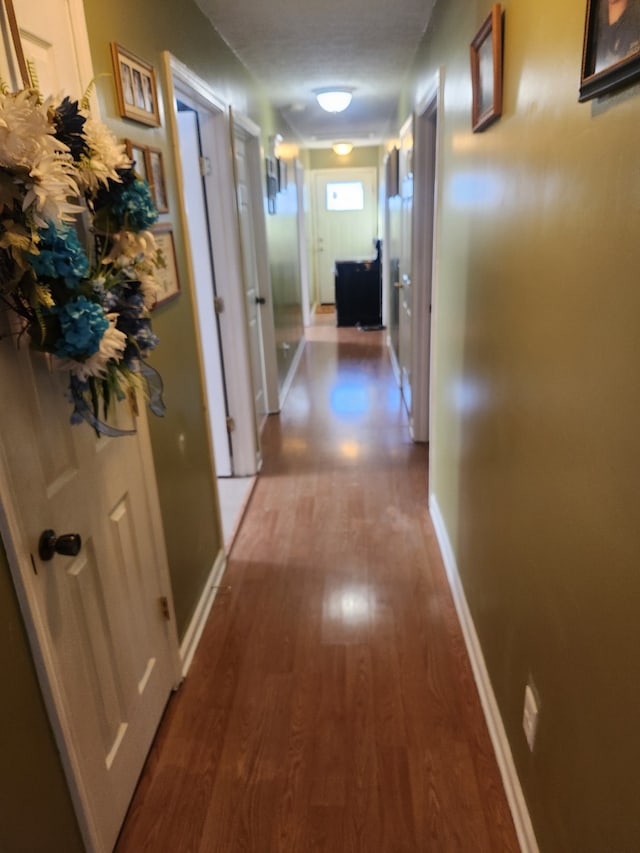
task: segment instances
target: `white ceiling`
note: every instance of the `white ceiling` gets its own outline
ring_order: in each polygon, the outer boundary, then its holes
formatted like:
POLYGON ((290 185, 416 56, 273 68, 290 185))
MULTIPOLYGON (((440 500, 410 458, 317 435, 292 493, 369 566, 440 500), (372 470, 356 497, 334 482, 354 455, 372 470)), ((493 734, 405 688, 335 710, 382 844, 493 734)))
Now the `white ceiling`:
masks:
POLYGON ((360 144, 377 144, 393 130, 399 92, 416 50, 428 23, 435 0, 281 0, 269 0, 262 4, 257 0, 195 0, 222 37, 253 75, 265 85, 274 104, 307 145, 317 148, 342 138, 360 144), (353 102, 344 113, 333 115, 322 111, 315 101, 312 90, 333 85, 354 87, 353 102))

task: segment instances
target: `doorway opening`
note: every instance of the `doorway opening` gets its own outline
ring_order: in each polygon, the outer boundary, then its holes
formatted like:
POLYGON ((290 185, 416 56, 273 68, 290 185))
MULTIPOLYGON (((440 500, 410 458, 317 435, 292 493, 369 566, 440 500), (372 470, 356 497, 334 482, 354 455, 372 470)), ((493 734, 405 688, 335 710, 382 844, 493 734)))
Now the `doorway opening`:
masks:
POLYGON ((430 426, 431 348, 436 260, 437 208, 438 184, 437 180, 438 112, 441 93, 441 82, 439 74, 431 91, 403 126, 400 135, 398 194, 387 199, 388 267, 389 286, 388 307, 388 345, 395 374, 409 418, 412 439, 417 442, 430 442, 430 426))
POLYGON ((193 283, 203 381, 203 400, 209 424, 210 441, 217 477, 221 527, 227 552, 247 501, 261 463, 250 346, 245 302, 245 287, 228 108, 187 68, 172 57, 167 56, 174 89, 175 142, 178 153, 179 181, 186 239, 193 283))
POLYGON ((335 261, 373 260, 378 232, 377 172, 375 168, 361 167, 327 170, 313 170, 312 175, 312 205, 314 273, 313 302, 319 305, 335 305, 335 261))

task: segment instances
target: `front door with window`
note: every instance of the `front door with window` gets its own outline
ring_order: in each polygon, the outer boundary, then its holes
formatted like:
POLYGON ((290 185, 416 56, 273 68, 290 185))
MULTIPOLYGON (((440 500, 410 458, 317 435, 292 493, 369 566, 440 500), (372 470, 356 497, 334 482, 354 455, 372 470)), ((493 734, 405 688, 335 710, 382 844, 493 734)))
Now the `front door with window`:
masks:
POLYGON ((335 262, 343 260, 369 260, 375 256, 375 241, 378 232, 377 209, 377 173, 375 168, 332 169, 313 172, 313 217, 315 244, 316 301, 325 304, 335 303, 335 262))

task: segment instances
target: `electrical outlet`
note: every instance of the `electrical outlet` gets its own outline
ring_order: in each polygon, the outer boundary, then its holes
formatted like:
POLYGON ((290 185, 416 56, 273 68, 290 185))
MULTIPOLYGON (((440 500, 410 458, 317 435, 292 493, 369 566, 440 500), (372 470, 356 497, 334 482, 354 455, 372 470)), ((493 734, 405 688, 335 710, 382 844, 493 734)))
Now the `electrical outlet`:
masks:
POLYGON ((530 751, 533 751, 534 747, 538 723, 539 713, 539 703, 535 689, 531 679, 525 688, 523 720, 523 727, 525 735, 530 751))

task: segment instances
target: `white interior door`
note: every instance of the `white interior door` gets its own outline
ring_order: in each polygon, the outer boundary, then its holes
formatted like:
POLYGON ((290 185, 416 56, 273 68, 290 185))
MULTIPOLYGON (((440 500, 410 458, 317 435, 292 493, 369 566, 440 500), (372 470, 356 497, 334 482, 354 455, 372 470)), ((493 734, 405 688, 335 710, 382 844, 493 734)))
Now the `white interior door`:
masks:
POLYGON ((432 300, 437 217, 437 165, 438 109, 441 81, 437 76, 433 90, 416 111, 414 141, 414 166, 413 285, 412 347, 413 353, 413 389, 410 425, 413 439, 419 441, 429 441, 432 300))
POLYGON ((316 294, 321 303, 335 303, 335 262, 341 260, 371 260, 375 254, 374 243, 378 233, 377 172, 375 168, 334 169, 313 172, 313 213, 315 252, 316 294))
MULTIPOLYGON (((176 675, 177 647, 174 623, 168 623, 162 613, 162 598, 170 608, 170 588, 146 420, 142 415, 135 437, 97 438, 88 425, 69 426, 70 407, 66 397, 68 374, 56 372, 47 356, 31 352, 24 340, 18 349, 13 336, 0 340, 0 382, 7 405, 0 407, 0 478, 3 526, 35 656, 88 848, 111 851, 176 675), (83 546, 77 556, 41 560, 37 547, 43 530, 80 534, 83 546)), ((16 0, 15 7, 28 58, 33 60, 43 90, 63 91, 79 96, 93 75, 78 53, 88 54, 82 5, 71 0, 16 0)), ((114 417, 117 425, 130 426, 134 417, 123 403, 114 417)), ((3 333, 8 331, 9 318, 0 317, 3 333)))
POLYGON ((399 169, 400 191, 400 247, 398 277, 399 293, 399 309, 398 357, 400 373, 400 381, 403 398, 409 415, 412 411, 412 332, 413 322, 412 317, 414 296, 413 277, 413 193, 414 185, 413 162, 413 123, 410 119, 402 128, 400 136, 399 169))
POLYGON ((182 168, 185 206, 187 217, 200 335, 201 358, 205 382, 206 401, 217 476, 232 476, 231 448, 227 426, 228 411, 218 321, 214 308, 215 286, 214 273, 209 240, 205 193, 201 171, 201 153, 197 112, 189 108, 177 110, 176 117, 179 136, 179 151, 182 168))
POLYGON ((252 201, 245 135, 238 126, 234 124, 234 146, 236 169, 236 183, 245 291, 251 360, 256 422, 258 441, 263 421, 267 414, 266 381, 261 313, 262 307, 266 306, 267 296, 261 294, 259 281, 254 230, 254 213, 252 201))
MULTIPOLYGON (((248 338, 242 265, 228 106, 216 96, 207 83, 169 53, 163 55, 168 82, 168 100, 179 102, 197 112, 206 203, 207 247, 213 261, 217 297, 221 297, 218 320, 230 429, 233 477, 252 476, 258 471, 259 459, 255 423, 250 348, 248 338)), ((182 146, 174 113, 169 115, 169 127, 175 152, 182 146)), ((192 223, 185 212, 183 222, 188 234, 192 223)), ((202 244, 191 242, 194 255, 201 250, 202 244)), ((182 165, 177 161, 176 166, 182 183, 182 165)))

